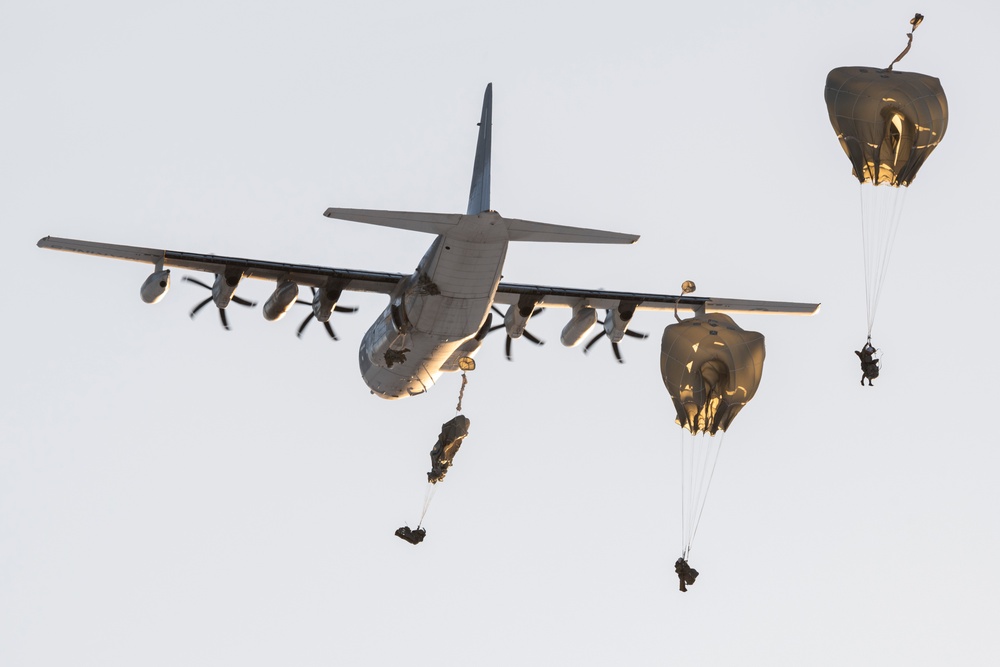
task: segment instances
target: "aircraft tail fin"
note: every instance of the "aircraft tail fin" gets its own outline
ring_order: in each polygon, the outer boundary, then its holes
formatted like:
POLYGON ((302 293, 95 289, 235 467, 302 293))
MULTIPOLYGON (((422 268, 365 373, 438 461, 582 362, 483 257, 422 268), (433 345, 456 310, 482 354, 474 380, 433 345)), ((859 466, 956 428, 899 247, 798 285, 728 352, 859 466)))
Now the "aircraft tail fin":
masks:
POLYGON ((479 129, 478 139, 468 205, 467 215, 473 215, 490 210, 491 147, 492 103, 492 82, 486 86, 479 129))
POLYGON ((518 219, 505 219, 490 209, 492 96, 492 82, 485 90, 467 212, 465 215, 360 209, 328 208, 325 213, 326 217, 414 231, 444 235, 454 232, 462 223, 464 217, 489 218, 491 224, 502 222, 508 233, 508 241, 521 241, 576 243, 633 243, 639 239, 637 235, 544 223, 518 219))

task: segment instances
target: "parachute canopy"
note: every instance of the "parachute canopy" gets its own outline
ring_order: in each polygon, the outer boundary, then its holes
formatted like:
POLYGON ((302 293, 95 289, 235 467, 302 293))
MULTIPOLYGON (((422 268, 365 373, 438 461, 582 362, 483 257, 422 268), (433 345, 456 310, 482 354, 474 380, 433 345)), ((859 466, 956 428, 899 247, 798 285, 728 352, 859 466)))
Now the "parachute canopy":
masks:
POLYGON ((944 136, 948 120, 947 100, 938 79, 924 74, 863 67, 840 67, 829 72, 826 83, 825 97, 831 123, 845 152, 853 165, 853 173, 861 183, 869 182, 875 185, 908 186, 926 159, 944 136))
POLYGON ((713 313, 708 315, 702 314, 666 327, 662 336, 660 365, 662 378, 677 410, 677 423, 693 434, 701 432, 713 435, 719 430, 726 430, 743 406, 752 399, 760 383, 765 353, 764 337, 761 333, 744 331, 728 315, 713 313))
POLYGON ((431 451, 430 456, 432 464, 432 470, 427 473, 428 481, 433 484, 443 480, 448 470, 452 466, 454 458, 461 446, 462 442, 468 434, 469 427, 471 423, 469 419, 462 415, 458 415, 442 425, 442 429, 437 441, 431 451))

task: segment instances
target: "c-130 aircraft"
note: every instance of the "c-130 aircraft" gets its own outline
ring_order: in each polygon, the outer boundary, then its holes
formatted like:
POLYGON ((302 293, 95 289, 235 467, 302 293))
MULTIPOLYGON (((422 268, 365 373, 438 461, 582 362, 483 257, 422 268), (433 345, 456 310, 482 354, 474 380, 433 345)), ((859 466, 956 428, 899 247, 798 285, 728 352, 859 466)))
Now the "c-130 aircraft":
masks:
POLYGON ((562 345, 574 348, 599 323, 598 311, 604 310, 603 332, 617 348, 637 310, 776 313, 810 315, 818 311, 819 304, 728 299, 565 288, 501 282, 501 272, 510 241, 631 244, 639 240, 637 235, 505 218, 490 208, 492 85, 488 84, 484 96, 469 200, 466 215, 338 208, 327 208, 325 217, 428 233, 436 237, 411 275, 294 264, 110 244, 46 236, 37 242, 38 247, 152 264, 156 268, 139 289, 144 302, 157 303, 170 288, 170 267, 213 273, 212 298, 226 326, 224 309, 235 299, 234 293, 243 277, 276 282, 276 288, 262 308, 266 320, 279 320, 297 300, 300 285, 313 288, 312 310, 316 320, 327 324, 344 291, 374 292, 388 295, 389 303, 364 336, 358 353, 361 375, 373 394, 389 400, 425 394, 443 373, 460 370, 460 360, 474 356, 490 329, 496 304, 507 306, 503 324, 509 340, 521 337, 532 314, 542 307, 571 308, 571 317, 561 334, 562 345))

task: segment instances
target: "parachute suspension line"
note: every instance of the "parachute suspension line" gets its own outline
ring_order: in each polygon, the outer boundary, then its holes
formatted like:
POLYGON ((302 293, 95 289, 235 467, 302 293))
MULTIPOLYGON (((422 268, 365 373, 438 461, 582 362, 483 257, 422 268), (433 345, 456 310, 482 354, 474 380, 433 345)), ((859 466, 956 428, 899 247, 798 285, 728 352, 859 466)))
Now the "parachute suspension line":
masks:
POLYGON ((693 542, 698 529, 707 499, 708 491, 710 487, 724 440, 724 430, 718 437, 718 446, 715 448, 708 479, 705 486, 703 499, 691 533, 691 542, 693 542))
POLYGON ((681 552, 686 561, 689 554, 701 520, 723 441, 724 431, 713 437, 704 433, 691 434, 687 429, 682 429, 680 434, 681 464, 681 552))
POLYGON ((873 324, 881 295, 881 291, 885 281, 900 222, 907 188, 895 187, 893 192, 888 193, 892 209, 886 213, 886 238, 881 259, 881 269, 876 281, 876 287, 871 320, 873 324))
POLYGON ((886 71, 892 71, 893 66, 903 58, 909 51, 912 45, 913 34, 924 18, 924 16, 918 13, 916 13, 913 19, 910 20, 910 23, 913 27, 911 31, 907 33, 908 41, 906 46, 900 54, 890 64, 886 69, 886 71))
POLYGON ((682 428, 679 434, 679 448, 681 460, 681 500, 680 504, 681 514, 680 528, 681 546, 682 557, 686 560, 689 552, 689 546, 686 539, 685 528, 687 524, 686 519, 686 499, 687 497, 685 481, 687 477, 685 462, 685 438, 686 430, 682 428))
POLYGON ((704 471, 704 456, 707 449, 704 445, 704 434, 695 434, 690 437, 691 447, 689 478, 690 483, 689 490, 689 501, 687 505, 687 513, 685 517, 685 536, 686 550, 690 551, 693 535, 692 536, 694 518, 698 512, 698 502, 702 494, 702 484, 705 476, 697 473, 704 471))
POLYGON ((864 274, 865 284, 866 314, 869 337, 870 336, 873 324, 871 296, 873 292, 871 284, 873 279, 869 258, 868 248, 870 244, 868 237, 869 231, 869 227, 866 223, 871 217, 868 207, 868 200, 865 196, 865 184, 860 184, 859 188, 861 216, 861 225, 863 248, 864 274))
POLYGON ((436 491, 437 485, 432 483, 428 483, 428 488, 426 489, 424 502, 422 512, 418 524, 418 528, 421 527, 430 505, 436 491))
POLYGON ((714 441, 708 441, 706 434, 702 433, 693 437, 693 443, 696 451, 693 453, 692 460, 695 464, 694 475, 692 479, 693 502, 689 502, 687 522, 687 550, 690 551, 694 537, 694 525, 703 505, 706 492, 705 487, 707 463, 711 450, 710 444, 714 444, 714 441))
POLYGON ((702 495, 703 485, 703 475, 697 474, 705 468, 704 462, 706 447, 699 447, 699 439, 703 440, 703 435, 690 433, 685 427, 680 431, 681 473, 681 551, 686 560, 690 550, 693 537, 692 530, 695 517, 699 512, 699 501, 702 495))
POLYGON ((866 309, 869 337, 871 334, 899 225, 905 200, 906 188, 884 185, 860 184, 860 191, 866 299, 866 309))

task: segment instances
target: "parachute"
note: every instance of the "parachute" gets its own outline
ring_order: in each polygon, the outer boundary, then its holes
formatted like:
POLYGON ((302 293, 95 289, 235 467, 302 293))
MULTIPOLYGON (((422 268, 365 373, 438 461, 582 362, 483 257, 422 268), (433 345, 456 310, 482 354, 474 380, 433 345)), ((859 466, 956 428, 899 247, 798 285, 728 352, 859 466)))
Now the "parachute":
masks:
POLYGON ((918 13, 911 22, 912 28, 906 49, 885 69, 870 67, 842 67, 831 70, 826 81, 825 98, 831 124, 861 186, 862 215, 868 334, 870 338, 904 202, 905 188, 909 186, 924 163, 943 138, 948 124, 948 103, 938 78, 919 73, 893 71, 892 67, 908 52, 914 31, 923 19, 918 13))
POLYGON ((667 326, 662 336, 660 366, 662 378, 676 409, 676 422, 681 428, 682 512, 682 555, 678 563, 683 561, 684 569, 677 570, 682 586, 693 583, 686 562, 698 527, 724 435, 739 412, 753 398, 761 381, 765 351, 764 336, 760 333, 742 330, 729 316, 718 313, 700 314, 667 326))
POLYGON ((661 345, 661 374, 677 412, 677 423, 692 434, 706 433, 714 436, 718 430, 725 431, 742 408, 753 398, 761 379, 765 352, 763 334, 742 330, 728 315, 713 313, 708 315, 700 314, 695 317, 665 327, 661 345))
POLYGON ((427 473, 429 483, 434 484, 443 480, 448 470, 453 464, 454 458, 461 446, 463 440, 467 437, 471 421, 463 415, 458 415, 442 425, 442 429, 437 441, 431 451, 430 456, 432 464, 432 470, 427 473))
POLYGON ((860 183, 897 187, 910 185, 918 171, 942 139, 947 127, 948 115, 947 100, 938 78, 914 72, 901 72, 862 67, 840 67, 831 71, 827 77, 825 95, 831 123, 860 183))

